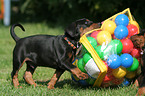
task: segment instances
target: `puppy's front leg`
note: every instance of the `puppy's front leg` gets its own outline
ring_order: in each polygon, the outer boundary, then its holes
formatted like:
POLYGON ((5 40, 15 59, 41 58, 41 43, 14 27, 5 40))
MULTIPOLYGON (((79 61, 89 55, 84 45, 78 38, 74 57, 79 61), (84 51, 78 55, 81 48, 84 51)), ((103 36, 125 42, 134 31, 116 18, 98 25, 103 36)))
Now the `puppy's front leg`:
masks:
POLYGON ((59 69, 61 70, 57 69, 56 70, 53 76, 48 84, 48 89, 54 89, 54 86, 59 79, 60 77, 64 72, 64 70, 59 69))

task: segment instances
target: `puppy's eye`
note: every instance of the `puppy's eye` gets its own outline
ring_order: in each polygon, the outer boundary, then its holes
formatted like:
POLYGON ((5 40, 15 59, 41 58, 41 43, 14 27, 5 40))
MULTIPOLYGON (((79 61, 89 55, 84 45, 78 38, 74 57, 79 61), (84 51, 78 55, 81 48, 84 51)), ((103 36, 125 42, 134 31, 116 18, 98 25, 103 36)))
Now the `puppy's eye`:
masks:
POLYGON ((88 23, 86 20, 85 24, 87 25, 88 23))

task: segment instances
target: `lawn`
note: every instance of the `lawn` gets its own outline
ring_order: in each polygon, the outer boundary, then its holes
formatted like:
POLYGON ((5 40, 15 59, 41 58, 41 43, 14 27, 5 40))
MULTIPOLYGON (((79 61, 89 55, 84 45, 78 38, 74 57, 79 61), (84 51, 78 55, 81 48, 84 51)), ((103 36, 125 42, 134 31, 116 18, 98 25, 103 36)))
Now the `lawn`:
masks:
MULTIPOLYGON (((26 83, 23 78, 23 76, 25 69, 25 64, 19 72, 19 81, 22 88, 17 88, 19 89, 14 88, 12 84, 11 83, 11 74, 10 76, 12 69, 12 52, 15 45, 15 43, 13 39, 11 38, 10 33, 10 26, 8 27, 6 27, 2 25, 0 25, 0 95, 3 96, 10 96, 8 95, 15 96, 60 96, 105 96, 135 96, 135 95, 137 91, 132 88, 132 85, 126 87, 108 88, 102 88, 82 87, 71 80, 71 77, 70 73, 66 71, 61 77, 60 79, 55 86, 55 89, 53 90, 48 90, 47 88, 47 84, 52 76, 54 72, 54 69, 41 67, 37 68, 33 76, 33 78, 36 82, 38 86, 35 89, 34 87, 27 84, 26 83)), ((63 34, 64 30, 62 27, 51 27, 44 23, 27 23, 23 25, 26 31, 24 32, 21 31, 20 28, 16 28, 16 33, 19 37, 23 37, 36 34, 44 34, 59 35, 63 34)))

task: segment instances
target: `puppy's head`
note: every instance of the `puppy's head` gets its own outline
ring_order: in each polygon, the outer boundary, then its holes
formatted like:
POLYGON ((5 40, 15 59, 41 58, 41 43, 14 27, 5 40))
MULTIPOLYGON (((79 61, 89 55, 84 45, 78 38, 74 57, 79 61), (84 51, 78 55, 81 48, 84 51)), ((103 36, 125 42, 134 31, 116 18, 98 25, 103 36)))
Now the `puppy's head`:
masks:
POLYGON ((145 40, 145 32, 140 32, 142 33, 131 36, 130 40, 133 42, 134 46, 134 47, 142 49, 145 45, 144 46, 145 40))
POLYGON ((72 38, 70 39, 78 41, 83 34, 93 29, 101 27, 98 25, 100 24, 94 23, 91 21, 85 18, 81 19, 80 19, 76 21, 71 23, 65 30, 65 34, 66 36, 72 38))

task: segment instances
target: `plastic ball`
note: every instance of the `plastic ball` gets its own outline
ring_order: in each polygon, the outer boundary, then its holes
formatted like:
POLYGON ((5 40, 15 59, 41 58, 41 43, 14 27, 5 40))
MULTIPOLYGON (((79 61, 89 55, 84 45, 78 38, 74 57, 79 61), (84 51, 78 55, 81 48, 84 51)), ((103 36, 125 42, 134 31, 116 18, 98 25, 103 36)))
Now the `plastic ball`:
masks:
POLYGON ((102 60, 104 59, 104 55, 103 50, 101 45, 100 45, 96 47, 95 50, 99 56, 102 60))
POLYGON ((117 39, 113 33, 112 35, 112 39, 117 39))
POLYGON ((91 37, 87 37, 87 38, 91 45, 95 48, 97 45, 97 40, 96 42, 95 38, 91 37))
POLYGON ((85 53, 83 57, 83 60, 85 64, 92 58, 90 54, 89 53, 85 53))
POLYGON ((107 62, 103 61, 103 62, 106 66, 107 68, 107 72, 109 70, 107 62))
POLYGON ((122 82, 122 84, 118 85, 122 87, 130 85, 130 81, 126 79, 123 80, 125 81, 122 82))
POLYGON ((114 54, 117 53, 117 54, 121 53, 121 52, 123 48, 123 46, 120 40, 115 39, 111 41, 108 45, 108 47, 112 47, 110 48, 111 50, 114 54))
POLYGON ((114 32, 115 37, 119 39, 123 39, 127 37, 128 35, 128 31, 127 27, 123 25, 118 25, 120 26, 117 26, 114 32))
POLYGON ((93 85, 95 82, 97 80, 90 77, 87 79, 86 78, 86 82, 90 85, 93 85))
POLYGON ((133 49, 134 46, 131 40, 129 39, 122 39, 121 41, 123 45, 122 53, 130 53, 133 49))
POLYGON ((130 54, 126 53, 125 53, 120 56, 121 58, 121 66, 125 67, 126 68, 130 67, 133 63, 133 58, 130 54))
POLYGON ((121 14, 119 15, 115 18, 115 22, 117 26, 120 25, 122 25, 127 26, 129 23, 129 19, 125 14, 121 14))
POLYGON ((125 77, 128 79, 133 79, 136 75, 136 71, 127 71, 127 73, 125 77))
POLYGON ((107 60, 107 63, 110 68, 114 69, 118 68, 121 64, 121 60, 120 56, 116 55, 117 54, 113 54, 109 56, 107 60))
POLYGON ((141 57, 140 56, 140 49, 136 48, 133 48, 130 54, 134 57, 137 58, 141 57))
POLYGON ((112 38, 111 34, 107 31, 102 31, 98 33, 97 37, 97 41, 101 46, 105 41, 105 43, 109 43, 112 39, 112 38))
POLYGON ((126 68, 125 68, 121 66, 122 67, 116 68, 118 69, 113 69, 113 72, 112 73, 114 77, 118 78, 122 78, 126 75, 127 71, 126 68))
POLYGON ((103 51, 103 60, 105 60, 112 54, 111 47, 105 47, 105 49, 103 51))
POLYGON ((110 81, 112 81, 113 77, 112 75, 108 75, 106 74, 103 80, 103 82, 107 82, 106 83, 110 81))
POLYGON ((88 86, 89 84, 85 81, 87 80, 79 80, 78 83, 83 86, 88 86))
POLYGON ((139 61, 135 58, 133 56, 133 64, 128 68, 126 69, 129 71, 136 71, 139 66, 139 61))
POLYGON ((101 30, 96 30, 98 31, 93 31, 90 36, 96 39, 97 39, 97 36, 100 31, 101 30))
POLYGON ((137 26, 138 30, 139 28, 139 24, 135 21, 130 21, 129 23, 134 25, 137 26))
POLYGON ((80 70, 85 73, 86 73, 86 70, 84 68, 85 65, 83 61, 83 58, 80 58, 78 61, 77 65, 80 70))
POLYGON ((128 36, 127 37, 129 38, 134 35, 139 33, 137 32, 139 31, 137 27, 138 26, 136 26, 132 24, 127 26, 128 32, 128 36))
POLYGON ((104 23, 102 27, 103 30, 110 32, 110 34, 114 34, 114 29, 115 31, 116 26, 115 22, 109 20, 105 22, 104 23))

